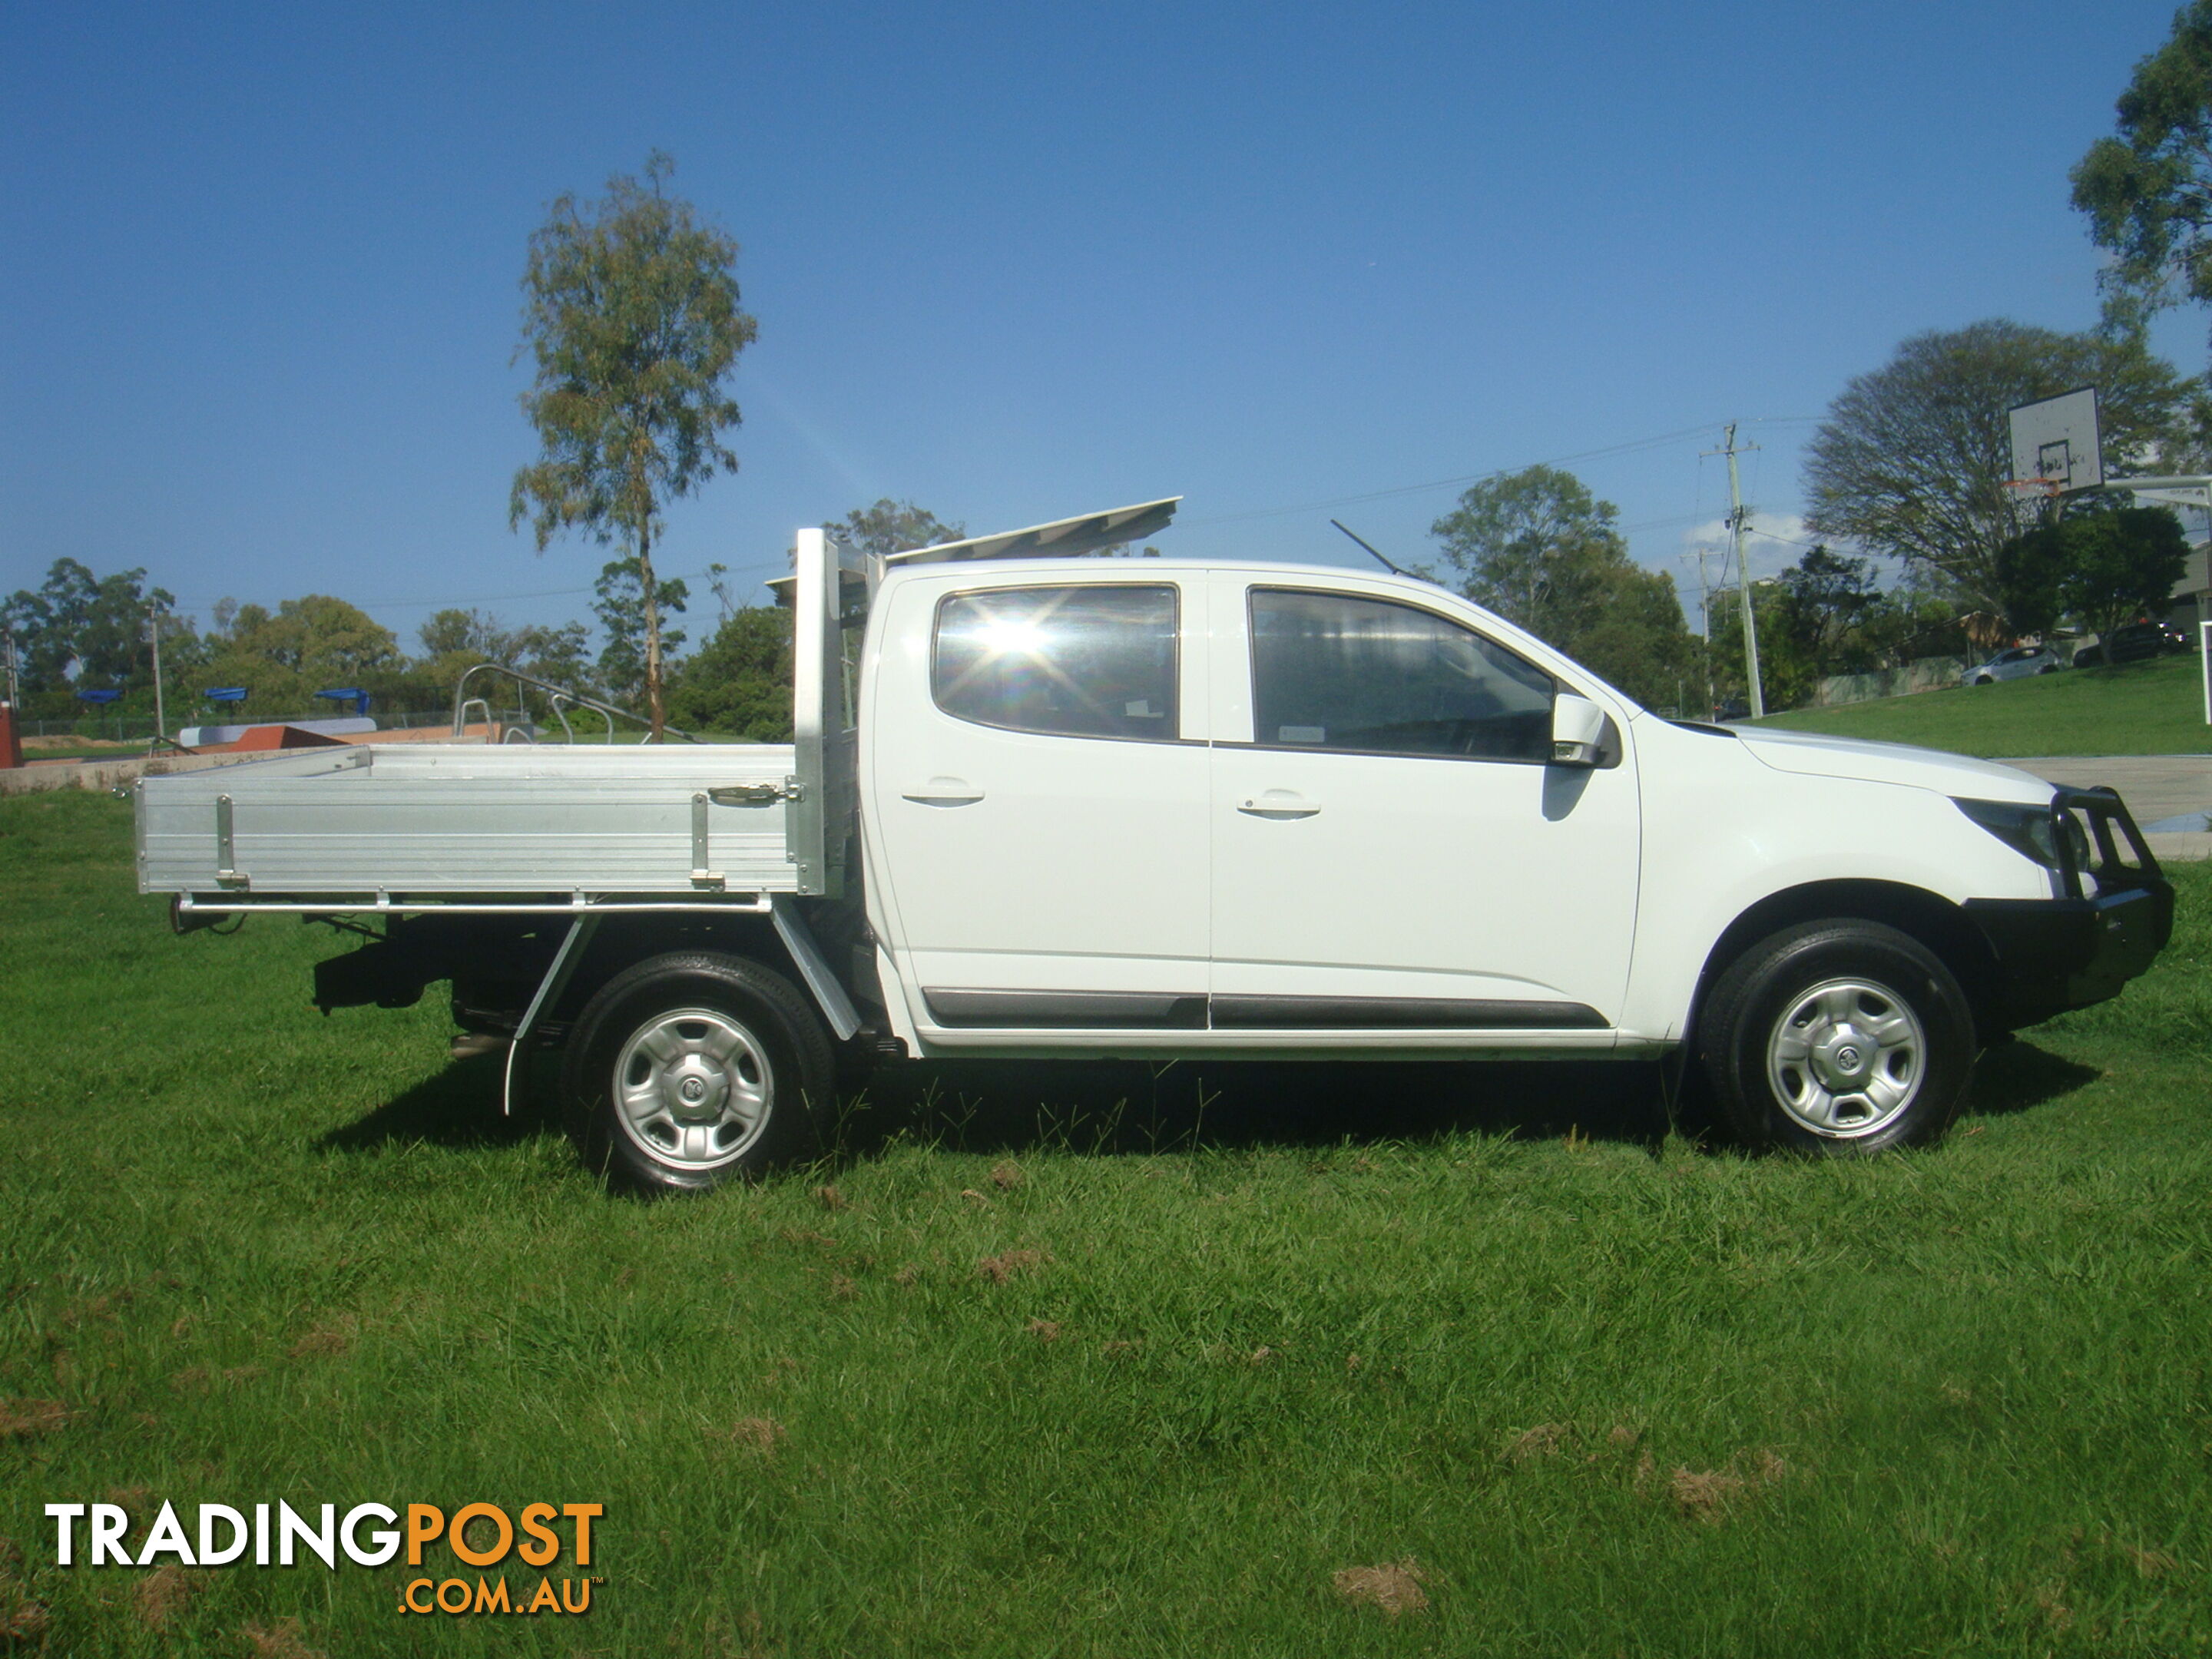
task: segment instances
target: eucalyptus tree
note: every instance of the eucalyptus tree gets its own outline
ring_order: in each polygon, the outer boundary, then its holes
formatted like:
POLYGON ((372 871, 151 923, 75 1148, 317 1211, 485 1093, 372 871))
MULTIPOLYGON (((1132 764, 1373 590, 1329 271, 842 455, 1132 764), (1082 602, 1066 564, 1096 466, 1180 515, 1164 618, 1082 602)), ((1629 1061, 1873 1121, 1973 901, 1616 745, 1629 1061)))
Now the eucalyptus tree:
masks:
POLYGON ((738 245, 665 188, 675 164, 658 149, 647 158, 642 179, 617 174, 596 202, 563 193, 529 241, 521 346, 536 362, 535 382, 520 400, 543 444, 540 459, 515 473, 510 497, 510 526, 530 520, 541 552, 556 535, 572 529, 622 548, 643 619, 644 685, 653 738, 660 737, 665 720, 661 593, 651 558, 666 504, 738 464, 720 435, 741 421, 726 384, 741 351, 757 337, 757 321, 742 309, 735 268, 738 245))
POLYGON ((2168 41, 2139 62, 2117 104, 2117 134, 2099 138, 2072 171, 2072 204, 2088 217, 2093 240, 2115 257, 2102 276, 2109 314, 2123 324, 2180 301, 2212 304, 2212 0, 2194 0, 2177 13, 2168 41))

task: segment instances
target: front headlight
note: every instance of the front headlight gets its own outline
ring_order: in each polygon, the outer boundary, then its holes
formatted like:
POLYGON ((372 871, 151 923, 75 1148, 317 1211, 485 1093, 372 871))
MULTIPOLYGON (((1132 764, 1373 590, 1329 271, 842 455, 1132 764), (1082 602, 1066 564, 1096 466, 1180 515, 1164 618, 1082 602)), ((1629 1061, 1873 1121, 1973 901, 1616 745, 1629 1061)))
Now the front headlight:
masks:
POLYGON ((2087 835, 2070 813, 2060 813, 2051 805, 1953 798, 1954 805, 1967 817, 2009 847, 2055 875, 2063 875, 2067 863, 2061 859, 2059 837, 2064 836, 2073 869, 2086 877, 2092 860, 2087 835))

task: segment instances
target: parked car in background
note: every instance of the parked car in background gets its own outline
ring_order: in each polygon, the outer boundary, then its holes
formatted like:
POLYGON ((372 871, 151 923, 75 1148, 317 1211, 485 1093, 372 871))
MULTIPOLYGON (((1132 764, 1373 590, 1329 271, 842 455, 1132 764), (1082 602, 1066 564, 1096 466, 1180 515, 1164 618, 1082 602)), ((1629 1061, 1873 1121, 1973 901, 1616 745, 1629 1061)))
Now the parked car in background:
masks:
POLYGON ((2095 644, 2075 652, 2073 661, 2075 667, 2130 662, 2162 655, 2186 653, 2192 648, 2189 636, 2180 629, 2161 621, 2138 621, 2117 629, 2095 644))
POLYGON ((2067 663, 2046 646, 2014 647, 1999 653, 1981 664, 1970 665, 1962 672, 1961 684, 1972 686, 1990 685, 1998 681, 2054 672, 2067 663))

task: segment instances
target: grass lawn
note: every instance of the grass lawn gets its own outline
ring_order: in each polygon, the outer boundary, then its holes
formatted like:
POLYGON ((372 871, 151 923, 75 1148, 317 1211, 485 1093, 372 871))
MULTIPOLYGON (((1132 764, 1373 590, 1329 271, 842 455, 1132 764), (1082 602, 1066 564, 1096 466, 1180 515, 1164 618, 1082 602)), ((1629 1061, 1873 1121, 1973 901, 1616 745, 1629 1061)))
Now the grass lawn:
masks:
POLYGON ((2176 945, 2119 1002, 2042 1027, 1984 1060, 1972 1113, 1942 1148, 1856 1165, 1742 1156, 1670 1131, 1648 1072, 1595 1066, 950 1069, 887 1075, 848 1115, 836 1164, 695 1202, 611 1200, 544 1122, 501 1123, 486 1061, 447 1062, 443 1008, 313 1013, 307 967, 340 942, 276 918, 179 939, 131 887, 126 807, 67 791, 0 801, 0 1647, 60 1655, 2160 1655, 2203 1653, 2212 1639, 2212 868, 2185 866, 2176 945), (45 1502, 120 1502, 143 1530, 162 1499, 234 1504, 600 1503, 587 1616, 404 1616, 404 1568, 58 1569, 45 1502), (1426 1601, 1395 1617, 1360 1592, 1426 1601))
POLYGON ((2212 751, 2212 728, 2205 723, 2201 668, 2194 656, 2166 658, 2115 667, 2070 670, 1982 687, 1962 687, 1770 716, 1766 725, 1919 744, 1973 756, 2019 757, 2073 755, 2200 754, 2212 751))

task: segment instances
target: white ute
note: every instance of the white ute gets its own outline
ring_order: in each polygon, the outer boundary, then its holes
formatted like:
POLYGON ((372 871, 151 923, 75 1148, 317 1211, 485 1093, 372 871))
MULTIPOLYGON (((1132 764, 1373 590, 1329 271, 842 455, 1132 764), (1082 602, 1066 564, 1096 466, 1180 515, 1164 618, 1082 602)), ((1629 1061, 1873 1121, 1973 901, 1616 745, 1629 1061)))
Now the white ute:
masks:
POLYGON ((866 562, 816 530, 800 532, 793 578, 796 740, 789 745, 357 745, 143 781, 137 794, 141 890, 169 892, 180 930, 258 910, 380 921, 374 941, 317 969, 318 1004, 406 1006, 441 979, 475 1043, 506 1046, 510 1106, 532 1045, 560 1046, 568 1128, 592 1168, 643 1188, 696 1188, 809 1154, 844 1060, 929 1056, 1611 1057, 1675 1062, 1753 1143, 1846 1153, 1933 1139, 1948 1127, 1980 1047, 2021 1025, 2116 994, 2167 942, 2173 896, 2118 797, 1930 750, 1662 720, 1526 632, 1434 586, 1398 575, 1269 563, 1070 557, 1155 532, 1173 515, 1174 499, 866 562))

